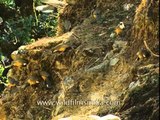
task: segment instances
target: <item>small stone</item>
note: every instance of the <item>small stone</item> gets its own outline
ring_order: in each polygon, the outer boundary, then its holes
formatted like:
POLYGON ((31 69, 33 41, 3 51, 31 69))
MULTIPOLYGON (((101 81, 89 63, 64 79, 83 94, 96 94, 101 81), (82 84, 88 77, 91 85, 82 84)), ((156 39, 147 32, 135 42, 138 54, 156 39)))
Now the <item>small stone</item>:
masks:
POLYGON ((110 38, 115 38, 116 36, 116 34, 115 33, 111 33, 110 36, 110 38))
POLYGON ((0 16, 0 24, 3 23, 3 20, 0 16))
POLYGON ((65 77, 64 82, 65 89, 67 89, 67 90, 73 87, 75 83, 75 80, 68 76, 69 77, 65 77))
POLYGON ((113 45, 114 46, 118 47, 119 48, 125 48, 127 46, 127 42, 125 41, 115 41, 113 45))
POLYGON ((32 120, 33 118, 33 116, 31 112, 29 111, 27 111, 27 118, 32 120))
POLYGON ((138 82, 131 82, 129 86, 129 89, 132 90, 137 87, 140 86, 140 81, 136 81, 138 82))
POLYGON ((72 26, 70 21, 69 20, 65 20, 63 23, 65 30, 65 31, 69 31, 70 30, 72 26))
POLYGON ((110 62, 110 66, 115 66, 119 61, 119 59, 117 58, 113 58, 115 59, 111 59, 110 62))
POLYGON ((127 3, 123 5, 123 7, 125 11, 128 11, 133 7, 135 6, 132 4, 127 4, 127 3))

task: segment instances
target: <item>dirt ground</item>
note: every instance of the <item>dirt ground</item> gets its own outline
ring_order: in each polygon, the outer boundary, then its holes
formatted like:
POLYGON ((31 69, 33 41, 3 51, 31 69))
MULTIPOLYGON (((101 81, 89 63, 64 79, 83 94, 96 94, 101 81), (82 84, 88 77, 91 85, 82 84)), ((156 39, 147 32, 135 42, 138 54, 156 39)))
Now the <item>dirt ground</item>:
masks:
POLYGON ((56 37, 47 38, 43 38, 29 45, 18 48, 19 54, 15 55, 16 59, 13 63, 18 59, 22 59, 26 61, 26 65, 14 65, 10 71, 9 76, 16 79, 19 83, 14 87, 7 87, 1 95, 0 102, 0 120, 56 120, 70 116, 83 115, 95 115, 104 116, 108 114, 114 114, 118 116, 123 120, 158 120, 159 114, 159 91, 159 58, 158 25, 158 9, 159 1, 154 1, 152 0, 147 3, 143 0, 139 1, 117 0, 94 0, 88 3, 87 0, 80 0, 76 4, 67 6, 61 12, 59 19, 58 32, 56 37), (120 34, 114 34, 115 29, 120 22, 124 22, 125 28, 120 34), (30 86, 28 80, 32 77, 39 82, 30 86), (129 10, 124 10, 124 4, 134 4, 129 10), (38 101, 46 101, 48 103, 38 104, 38 101), (42 75, 42 71, 47 73, 47 77, 42 75), (82 103, 72 103, 76 101, 81 102, 82 103), (94 11, 98 12, 95 17, 94 11), (56 101, 62 104, 55 104, 56 101))

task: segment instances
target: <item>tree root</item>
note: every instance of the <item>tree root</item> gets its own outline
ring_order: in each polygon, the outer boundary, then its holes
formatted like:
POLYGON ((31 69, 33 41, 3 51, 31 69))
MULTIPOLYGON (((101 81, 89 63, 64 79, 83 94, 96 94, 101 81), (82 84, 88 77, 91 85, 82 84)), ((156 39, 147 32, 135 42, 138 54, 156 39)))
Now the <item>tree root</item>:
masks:
POLYGON ((143 41, 146 48, 153 56, 158 57, 160 56, 158 55, 153 52, 152 51, 149 47, 146 41, 145 40, 143 41))

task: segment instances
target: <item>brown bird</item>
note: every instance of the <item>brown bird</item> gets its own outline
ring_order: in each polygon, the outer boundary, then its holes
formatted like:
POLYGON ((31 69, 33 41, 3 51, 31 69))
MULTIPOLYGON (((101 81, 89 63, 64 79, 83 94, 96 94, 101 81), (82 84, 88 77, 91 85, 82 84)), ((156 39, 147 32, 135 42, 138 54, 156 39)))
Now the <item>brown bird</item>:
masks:
POLYGON ((151 56, 150 55, 149 51, 145 50, 146 49, 142 49, 140 50, 136 53, 137 57, 137 60, 142 60, 147 58, 151 56))
POLYGON ((21 59, 16 59, 18 60, 14 60, 12 63, 12 66, 16 67, 20 67, 28 65, 27 64, 27 62, 25 60, 21 59))
POLYGON ((39 83, 39 77, 35 75, 32 75, 28 77, 27 82, 28 83, 31 85, 35 85, 39 83))
POLYGON ((125 27, 124 23, 122 22, 121 21, 115 29, 115 33, 118 35, 120 35, 123 31, 123 30, 125 27))
POLYGON ((48 79, 49 75, 47 72, 43 71, 41 71, 40 74, 43 80, 46 81, 48 79))
POLYGON ((41 71, 40 74, 42 78, 45 82, 45 84, 48 89, 52 88, 52 85, 50 80, 49 79, 49 74, 47 72, 43 71, 41 71))
POLYGON ((66 50, 71 48, 69 45, 65 44, 61 45, 56 46, 54 52, 62 52, 66 51, 66 50))

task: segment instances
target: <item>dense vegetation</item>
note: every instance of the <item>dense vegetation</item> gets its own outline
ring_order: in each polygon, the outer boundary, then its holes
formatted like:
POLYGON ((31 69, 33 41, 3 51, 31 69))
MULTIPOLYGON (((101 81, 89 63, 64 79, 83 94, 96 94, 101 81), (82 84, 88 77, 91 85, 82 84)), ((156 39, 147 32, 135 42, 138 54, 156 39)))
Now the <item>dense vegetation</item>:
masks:
POLYGON ((3 70, 4 72, 6 66, 3 63, 11 61, 10 56, 10 54, 20 46, 23 45, 33 42, 39 38, 41 38, 45 36, 54 36, 56 32, 57 18, 57 13, 44 13, 36 11, 35 12, 35 8, 37 5, 41 5, 40 0, 1 0, 0 3, 0 16, 4 22, 0 24, 0 62, 1 60, 0 67, 0 76, 1 80, 4 76, 2 78, 3 70), (30 12, 31 8, 32 9, 34 10, 30 12), (31 4, 28 3, 31 2, 31 4))

